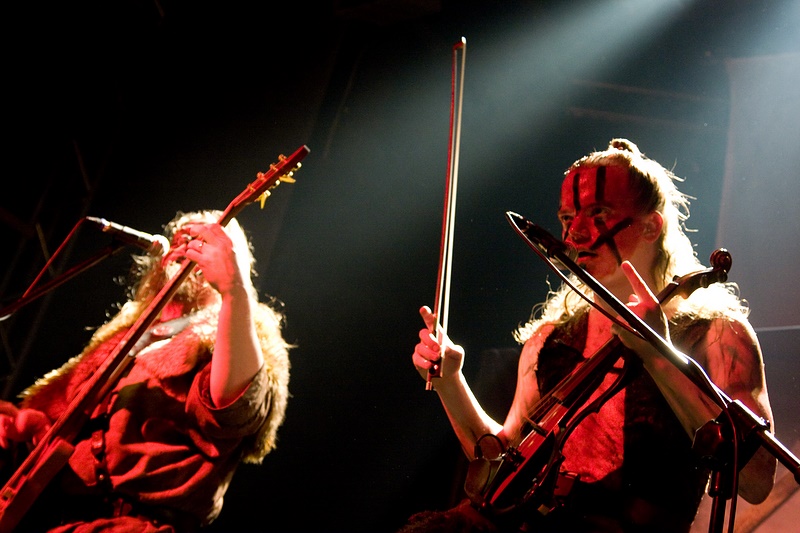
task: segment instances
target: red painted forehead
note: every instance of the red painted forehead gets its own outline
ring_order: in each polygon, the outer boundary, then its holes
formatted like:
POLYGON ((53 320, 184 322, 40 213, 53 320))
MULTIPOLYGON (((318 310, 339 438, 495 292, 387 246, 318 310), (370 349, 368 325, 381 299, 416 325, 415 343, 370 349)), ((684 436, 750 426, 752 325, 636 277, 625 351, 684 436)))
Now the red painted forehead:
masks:
POLYGON ((618 166, 600 166, 598 167, 579 167, 570 171, 563 181, 561 191, 561 209, 579 210, 587 206, 596 204, 611 205, 621 207, 632 207, 632 197, 630 187, 629 171, 626 167, 618 166))

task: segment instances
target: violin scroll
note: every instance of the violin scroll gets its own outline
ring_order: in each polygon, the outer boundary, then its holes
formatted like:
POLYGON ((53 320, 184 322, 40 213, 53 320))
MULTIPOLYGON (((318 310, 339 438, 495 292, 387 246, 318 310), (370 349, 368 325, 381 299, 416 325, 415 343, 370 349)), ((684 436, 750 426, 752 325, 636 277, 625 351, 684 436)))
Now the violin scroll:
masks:
POLYGON ((726 273, 729 272, 732 265, 732 258, 730 254, 727 249, 723 248, 719 248, 712 253, 710 257, 710 262, 713 268, 718 269, 724 270, 726 273))

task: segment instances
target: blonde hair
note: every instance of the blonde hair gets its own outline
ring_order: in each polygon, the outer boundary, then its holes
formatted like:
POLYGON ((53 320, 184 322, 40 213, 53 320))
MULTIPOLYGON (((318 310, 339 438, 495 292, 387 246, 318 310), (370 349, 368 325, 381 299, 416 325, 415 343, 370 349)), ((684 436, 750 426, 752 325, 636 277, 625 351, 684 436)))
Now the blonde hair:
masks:
MULTIPOLYGON (((676 277, 704 269, 687 234, 686 221, 689 216, 690 197, 681 192, 676 185, 676 181, 683 181, 671 171, 644 155, 634 143, 626 139, 616 138, 611 141, 606 150, 593 152, 575 161, 565 172, 565 176, 579 168, 595 168, 603 166, 616 166, 628 169, 631 190, 636 204, 643 214, 654 212, 660 213, 663 219, 662 231, 656 243, 658 253, 652 273, 657 285, 653 290, 657 293, 676 277)), ((745 318, 748 313, 746 302, 739 299, 737 286, 733 283, 717 284, 695 291, 688 299, 679 299, 675 313, 699 317, 717 317, 724 316, 745 318)), ((514 338, 522 344, 543 325, 548 323, 558 325, 587 310, 590 304, 566 284, 562 284, 556 289, 549 292, 546 301, 535 306, 528 322, 520 326, 514 333, 514 338)), ((570 282, 591 300, 593 296, 592 291, 574 275, 570 275, 570 282)))
MULTIPOLYGON (((224 226, 232 241, 242 269, 249 272, 250 276, 243 277, 256 304, 253 311, 253 318, 259 343, 265 360, 263 371, 266 375, 266 386, 269 396, 270 408, 266 421, 253 436, 246 439, 242 451, 242 462, 257 464, 277 446, 277 433, 284 420, 289 397, 290 361, 287 353, 293 346, 285 341, 282 334, 285 318, 281 308, 281 302, 273 298, 266 302, 260 302, 251 279, 255 274, 252 247, 244 231, 234 218, 224 226)), ((134 265, 129 275, 131 283, 129 290, 131 299, 119 307, 118 312, 105 323, 99 327, 81 353, 73 357, 60 367, 48 373, 22 392, 19 397, 24 400, 28 400, 42 390, 46 385, 67 375, 84 357, 122 331, 133 326, 153 297, 167 279, 167 274, 160 261, 167 250, 162 250, 158 255, 138 255, 134 257, 134 265)), ((201 309, 193 322, 201 344, 211 351, 215 342, 219 303, 201 309)), ((202 222, 218 222, 223 214, 219 211, 206 210, 187 213, 179 212, 165 227, 165 235, 169 240, 187 224, 202 222)))

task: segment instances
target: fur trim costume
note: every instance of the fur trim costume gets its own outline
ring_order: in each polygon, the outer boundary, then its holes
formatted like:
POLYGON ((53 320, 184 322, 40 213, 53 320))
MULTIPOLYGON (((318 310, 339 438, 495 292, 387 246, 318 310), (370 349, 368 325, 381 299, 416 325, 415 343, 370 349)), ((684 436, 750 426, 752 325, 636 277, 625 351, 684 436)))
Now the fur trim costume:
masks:
MULTIPOLYGON (((169 323, 153 325, 148 332, 149 345, 136 347, 136 360, 95 412, 75 442, 75 449, 58 482, 58 492, 80 496, 78 507, 82 506, 83 496, 119 496, 136 503, 171 510, 195 518, 198 525, 211 523, 221 511, 224 495, 239 462, 258 463, 276 446, 277 432, 284 419, 289 393, 289 345, 281 338, 281 316, 261 302, 254 311, 257 332, 264 357, 264 365, 240 397, 226 407, 216 408, 211 400, 209 386, 210 364, 216 328, 216 314, 203 311, 192 314, 187 322, 169 331, 169 323)), ((43 378, 22 393, 22 406, 45 412, 51 420, 56 420, 85 382, 115 349, 141 311, 140 304, 129 301, 113 319, 98 329, 83 352, 43 378)))

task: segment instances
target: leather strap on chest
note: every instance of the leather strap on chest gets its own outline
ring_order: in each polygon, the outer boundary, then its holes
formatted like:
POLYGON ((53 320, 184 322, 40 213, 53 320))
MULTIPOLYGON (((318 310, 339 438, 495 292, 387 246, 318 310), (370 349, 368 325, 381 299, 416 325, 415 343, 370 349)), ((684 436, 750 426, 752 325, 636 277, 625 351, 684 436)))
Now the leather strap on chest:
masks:
MULTIPOLYGON (((108 429, 109 409, 111 398, 111 393, 99 403, 90 422, 91 433, 90 437, 90 448, 95 461, 95 478, 100 485, 110 489, 109 474, 106 459, 106 449, 105 434, 108 429)), ((155 325, 145 332, 129 353, 129 357, 133 357, 153 342, 167 339, 179 333, 191 323, 191 316, 185 316, 155 325)))

